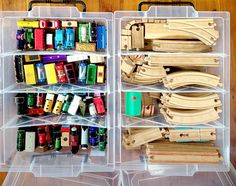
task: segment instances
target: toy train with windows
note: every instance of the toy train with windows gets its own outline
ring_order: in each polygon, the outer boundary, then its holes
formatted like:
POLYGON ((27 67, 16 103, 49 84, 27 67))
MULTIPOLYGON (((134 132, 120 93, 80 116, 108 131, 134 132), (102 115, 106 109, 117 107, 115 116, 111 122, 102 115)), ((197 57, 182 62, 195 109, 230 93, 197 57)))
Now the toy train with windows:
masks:
POLYGON ((17 83, 24 83, 28 85, 38 85, 69 84, 92 85, 105 83, 105 69, 106 67, 105 62, 105 58, 101 56, 93 56, 69 55, 16 55, 14 63, 15 69, 15 77, 17 83))
POLYGON ((107 129, 105 128, 92 127, 76 125, 71 125, 62 124, 64 125, 55 124, 51 124, 53 125, 24 127, 18 128, 17 133, 17 141, 16 147, 17 151, 34 152, 39 152, 37 153, 55 150, 56 151, 61 151, 68 152, 69 149, 73 155, 82 150, 82 151, 92 149, 96 149, 99 151, 105 151, 107 142, 107 129))
POLYGON ((79 23, 76 21, 71 21, 49 20, 18 20, 17 25, 18 29, 16 34, 17 46, 17 50, 74 50, 86 52, 93 52, 103 50, 105 50, 107 46, 107 30, 105 25, 100 25, 95 22, 83 23, 79 23))

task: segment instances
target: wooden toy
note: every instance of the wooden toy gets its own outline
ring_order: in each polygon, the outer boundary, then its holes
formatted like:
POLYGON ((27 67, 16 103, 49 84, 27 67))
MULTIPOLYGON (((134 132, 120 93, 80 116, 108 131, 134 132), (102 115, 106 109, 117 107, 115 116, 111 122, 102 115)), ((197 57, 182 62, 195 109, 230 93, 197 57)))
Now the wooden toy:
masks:
POLYGON ((138 49, 143 48, 144 48, 144 26, 142 25, 133 25, 132 28, 131 33, 132 31, 132 38, 131 45, 132 49, 140 50, 138 49))
MULTIPOLYGON (((201 41, 183 40, 152 40, 152 49, 153 51, 164 52, 209 52, 212 50, 211 46, 206 45, 201 41)), ((133 37, 132 38, 133 40, 133 37)))
POLYGON ((222 105, 218 94, 215 93, 211 94, 205 94, 200 93, 194 96, 191 94, 192 93, 183 95, 179 94, 172 93, 170 94, 163 94, 161 98, 161 100, 162 104, 166 107, 182 109, 206 109, 214 107, 219 107, 222 105))
POLYGON ((209 164, 217 164, 223 159, 217 147, 214 146, 214 144, 208 143, 202 144, 204 143, 178 143, 164 142, 160 141, 162 142, 148 143, 146 146, 146 152, 148 159, 151 163, 188 163, 209 164))
POLYGON ((82 43, 76 42, 76 49, 77 51, 90 52, 95 52, 96 50, 96 43, 82 43))
POLYGON ((124 50, 131 50, 132 46, 131 48, 131 36, 126 36, 122 35, 121 38, 121 49, 124 50))
POLYGON ((134 70, 136 66, 129 57, 124 57, 126 58, 122 58, 121 69, 121 70, 127 74, 127 75, 131 75, 129 74, 133 73, 134 70))
POLYGON ((102 56, 90 56, 90 63, 104 63, 105 62, 105 58, 102 56))
POLYGON ((180 87, 182 87, 188 85, 195 85, 207 87, 215 88, 222 85, 220 82, 220 77, 218 77, 214 75, 208 73, 192 71, 183 71, 181 72, 176 72, 169 74, 165 77, 163 79, 164 86, 168 88, 173 89, 180 87))
POLYGON ((168 66, 203 66, 218 67, 220 63, 219 61, 219 57, 215 56, 213 56, 199 55, 195 56, 188 54, 168 55, 170 54, 163 54, 159 55, 150 55, 144 59, 147 61, 148 61, 148 65, 153 66, 161 66, 159 65, 168 66))
POLYGON ((171 124, 178 125, 190 125, 205 124, 211 122, 213 122, 219 119, 219 114, 221 111, 220 109, 216 108, 212 108, 201 110, 181 110, 169 108, 161 108, 160 111, 161 115, 162 113, 166 121, 167 122, 171 124))

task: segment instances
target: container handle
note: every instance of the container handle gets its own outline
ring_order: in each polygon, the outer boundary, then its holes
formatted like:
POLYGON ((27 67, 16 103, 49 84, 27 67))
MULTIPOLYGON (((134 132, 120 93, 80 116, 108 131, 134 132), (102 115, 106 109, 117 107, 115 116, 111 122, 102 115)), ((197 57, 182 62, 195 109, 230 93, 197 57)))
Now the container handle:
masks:
POLYGON ((40 4, 48 3, 59 4, 71 4, 75 5, 78 4, 82 5, 82 11, 85 12, 86 12, 86 4, 81 0, 32 0, 29 2, 28 11, 31 11, 32 9, 33 4, 37 4, 35 3, 40 4))
POLYGON ((142 10, 142 6, 145 5, 158 5, 156 6, 163 5, 172 5, 170 6, 178 5, 182 5, 182 6, 186 5, 190 6, 189 5, 193 7, 194 9, 195 7, 193 3, 188 1, 183 2, 175 1, 171 2, 167 2, 151 1, 143 1, 139 3, 138 6, 138 11, 141 11, 142 10))

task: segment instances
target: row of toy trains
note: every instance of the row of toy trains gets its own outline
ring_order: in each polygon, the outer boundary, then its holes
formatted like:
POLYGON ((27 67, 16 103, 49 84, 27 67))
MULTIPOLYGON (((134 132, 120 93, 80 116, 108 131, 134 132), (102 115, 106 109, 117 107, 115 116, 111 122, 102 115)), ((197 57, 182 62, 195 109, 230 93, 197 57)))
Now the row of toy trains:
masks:
POLYGON ((79 61, 68 61, 67 58, 72 56, 62 55, 16 55, 14 63, 15 67, 15 75, 17 83, 22 83, 24 82, 29 85, 34 85, 57 84, 82 84, 82 85, 86 84, 88 85, 101 84, 105 82, 105 62, 102 60, 95 64, 91 60, 87 59, 79 61))
POLYGON ((105 115, 106 111, 106 106, 105 102, 106 98, 105 94, 86 93, 70 94, 60 94, 46 93, 48 94, 40 93, 19 93, 15 96, 15 100, 17 115, 42 115, 49 114, 54 113, 52 114, 60 115, 61 113, 73 115, 78 115, 92 117, 100 116, 105 115))
POLYGON ((89 148, 93 148, 97 147, 98 151, 104 151, 106 147, 107 139, 107 129, 103 128, 94 127, 70 125, 60 125, 57 124, 53 125, 26 127, 18 128, 17 135, 17 151, 35 152, 44 152, 53 149, 57 151, 70 149, 72 153, 76 153, 80 150, 85 150, 89 148))
POLYGON ((79 51, 94 52, 97 50, 101 50, 106 49, 107 45, 107 30, 105 25, 99 25, 95 22, 79 23, 75 20, 66 21, 54 20, 21 20, 17 21, 17 27, 18 27, 16 35, 17 43, 17 49, 20 50, 72 50, 74 49, 79 51))

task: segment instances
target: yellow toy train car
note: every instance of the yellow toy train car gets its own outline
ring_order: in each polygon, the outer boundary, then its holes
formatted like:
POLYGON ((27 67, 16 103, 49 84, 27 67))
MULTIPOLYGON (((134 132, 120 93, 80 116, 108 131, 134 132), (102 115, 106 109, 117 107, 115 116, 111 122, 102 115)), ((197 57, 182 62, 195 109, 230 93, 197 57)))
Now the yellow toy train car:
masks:
POLYGON ((21 20, 17 21, 17 27, 22 27, 25 28, 23 27, 30 28, 39 28, 39 21, 32 21, 21 20))

